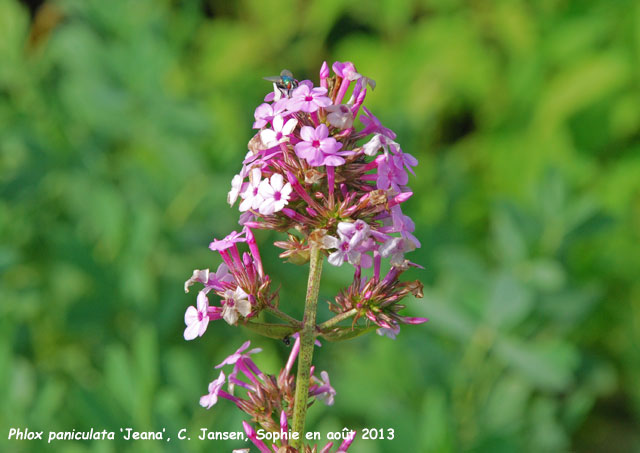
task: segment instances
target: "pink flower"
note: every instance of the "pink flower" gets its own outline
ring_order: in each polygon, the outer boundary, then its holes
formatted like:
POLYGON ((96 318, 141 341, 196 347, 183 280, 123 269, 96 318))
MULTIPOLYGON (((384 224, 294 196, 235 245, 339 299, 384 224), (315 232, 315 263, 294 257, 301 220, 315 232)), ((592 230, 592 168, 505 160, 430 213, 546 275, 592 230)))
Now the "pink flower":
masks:
POLYGON ((208 391, 209 393, 205 395, 200 398, 200 405, 205 408, 209 409, 217 403, 219 395, 226 380, 225 374, 221 371, 219 377, 210 383, 209 382, 208 391))
POLYGON ((333 71, 340 77, 344 79, 347 79, 351 81, 356 80, 362 77, 357 71, 354 64, 351 62, 334 62, 332 66, 333 71))
POLYGON ((359 241, 355 240, 355 236, 350 239, 339 232, 339 239, 332 236, 325 236, 324 241, 325 248, 336 249, 336 251, 330 254, 328 258, 329 263, 335 266, 342 266, 345 260, 355 266, 359 265, 362 254, 358 249, 359 241))
POLYGON ((245 432, 247 436, 258 449, 262 453, 272 453, 272 450, 268 448, 266 444, 261 440, 258 437, 256 432, 251 425, 247 422, 243 420, 243 427, 245 432))
POLYGON ((272 125, 273 129, 265 129, 260 132, 260 138, 265 145, 270 148, 274 147, 283 142, 288 141, 289 136, 293 131, 298 122, 297 119, 291 118, 285 123, 282 116, 278 115, 273 118, 272 125))
POLYGON ((244 212, 250 209, 257 210, 263 200, 262 196, 259 193, 259 187, 262 174, 260 169, 256 168, 251 170, 250 181, 244 192, 239 195, 243 198, 243 200, 239 207, 240 212, 244 212))
POLYGON ((189 292, 189 287, 193 285, 196 282, 202 283, 205 287, 205 293, 212 289, 218 290, 222 289, 222 284, 233 282, 233 277, 229 274, 229 270, 225 263, 221 263, 218 268, 215 274, 210 272, 209 269, 201 270, 194 270, 191 278, 186 281, 184 286, 185 290, 185 294, 189 292))
POLYGON ((208 310, 209 308, 208 299, 204 291, 200 291, 197 297, 197 309, 193 306, 189 306, 185 312, 184 321, 187 326, 184 332, 184 336, 185 340, 192 340, 197 337, 202 336, 206 330, 209 322, 208 310))
MULTIPOLYGON (((415 176, 415 173, 412 168, 418 165, 418 160, 413 156, 411 154, 405 153, 401 150, 399 145, 395 151, 396 157, 406 168, 410 172, 415 176)), ((391 148, 394 149, 394 147, 391 148)))
POLYGON ((213 251, 223 251, 234 246, 238 242, 244 242, 247 240, 242 236, 243 232, 239 233, 233 230, 228 236, 221 240, 214 239, 214 241, 210 243, 209 248, 213 251))
POLYGON ((331 105, 331 100, 326 95, 327 89, 322 87, 312 88, 305 84, 300 84, 293 92, 287 104, 287 109, 291 112, 296 112, 301 111, 309 113, 316 112, 319 108, 323 108, 331 105))
POLYGON ((300 133, 303 141, 295 145, 295 151, 297 156, 306 160, 312 166, 319 166, 323 165, 336 166, 344 164, 345 160, 340 155, 349 155, 352 151, 339 153, 342 143, 336 141, 333 137, 329 137, 329 132, 326 124, 321 124, 315 128, 308 126, 302 126, 300 133))
POLYGON ((342 79, 338 92, 335 97, 334 102, 336 104, 340 104, 342 101, 352 81, 356 80, 362 77, 356 70, 355 66, 350 62, 335 62, 332 67, 335 73, 342 79))
POLYGON ((366 107, 362 106, 364 114, 360 116, 360 121, 366 126, 363 130, 359 132, 359 135, 363 137, 371 133, 379 133, 393 140, 396 138, 396 134, 392 131, 382 125, 378 118, 373 115, 366 107))
POLYGON ((320 86, 326 89, 328 86, 327 80, 330 74, 329 68, 326 62, 327 61, 324 61, 321 67, 319 75, 320 77, 320 86))
POLYGON ((412 219, 408 216, 403 214, 399 204, 391 208, 392 214, 393 227, 395 231, 401 233, 402 237, 408 240, 415 245, 418 249, 421 245, 418 239, 412 234, 415 230, 415 224, 412 219))
POLYGON ((348 436, 341 444, 336 452, 337 453, 346 453, 350 446, 353 442, 355 438, 356 434, 356 431, 351 431, 348 436))
POLYGON ((335 389, 331 386, 328 374, 326 371, 321 371, 321 379, 316 377, 317 376, 312 376, 313 381, 316 383, 317 387, 314 387, 309 390, 309 394, 316 397, 318 399, 323 402, 328 406, 334 405, 334 398, 336 394, 335 389))
POLYGON ((393 155, 380 155, 376 161, 378 163, 376 188, 386 190, 390 188, 399 193, 402 192, 400 186, 405 186, 408 182, 408 175, 403 167, 401 158, 393 155))
POLYGON ((263 103, 257 107, 254 113, 255 121, 253 125, 253 129, 260 129, 266 125, 267 123, 272 121, 274 117, 283 113, 286 111, 286 106, 288 99, 281 99, 271 104, 263 103))
POLYGON ((369 237, 370 230, 370 226, 364 220, 359 219, 352 223, 350 222, 340 222, 337 227, 339 233, 341 233, 346 237, 353 238, 356 243, 360 243, 365 240, 369 237))
POLYGON ((263 200, 259 207, 259 212, 264 215, 270 215, 283 209, 288 203, 292 189, 291 184, 289 183, 284 184, 284 180, 281 174, 276 173, 271 176, 270 180, 266 179, 261 182, 259 188, 259 193, 263 200))
POLYGON ((263 350, 260 348, 255 348, 250 350, 245 353, 244 351, 250 346, 250 341, 246 341, 237 351, 226 358, 219 364, 214 368, 218 369, 226 365, 233 365, 239 360, 243 358, 248 358, 252 354, 258 353, 263 350))

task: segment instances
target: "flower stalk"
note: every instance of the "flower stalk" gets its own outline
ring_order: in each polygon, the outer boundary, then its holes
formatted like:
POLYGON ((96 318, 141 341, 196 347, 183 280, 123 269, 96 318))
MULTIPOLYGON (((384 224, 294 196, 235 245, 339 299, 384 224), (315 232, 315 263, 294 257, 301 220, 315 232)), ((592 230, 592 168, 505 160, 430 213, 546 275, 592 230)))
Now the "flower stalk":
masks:
POLYGON ((320 244, 312 243, 310 249, 310 265, 302 329, 300 333, 300 351, 298 359, 298 366, 294 404, 293 431, 300 433, 298 440, 293 442, 295 447, 300 447, 304 434, 304 428, 306 416, 310 377, 310 373, 316 336, 316 322, 317 302, 322 271, 323 257, 320 244))
POLYGON ((323 332, 331 328, 336 325, 342 321, 352 317, 357 314, 358 310, 354 308, 335 316, 319 325, 318 326, 318 331, 323 332))

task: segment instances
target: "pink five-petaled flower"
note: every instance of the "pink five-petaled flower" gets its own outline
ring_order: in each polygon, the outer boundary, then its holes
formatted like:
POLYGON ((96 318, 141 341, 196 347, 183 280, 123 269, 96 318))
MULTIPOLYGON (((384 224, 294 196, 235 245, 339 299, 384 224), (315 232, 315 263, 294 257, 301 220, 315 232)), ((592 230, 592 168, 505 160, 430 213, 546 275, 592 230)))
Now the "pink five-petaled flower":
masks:
POLYGON ((245 353, 244 351, 250 346, 250 341, 246 341, 236 352, 230 355, 226 358, 219 364, 214 368, 218 369, 226 365, 233 365, 239 360, 244 357, 248 357, 249 355, 258 353, 263 350, 260 348, 255 348, 250 350, 245 353))
POLYGON ((376 187, 379 189, 386 190, 390 188, 398 193, 402 192, 401 187, 406 185, 408 181, 408 175, 403 166, 402 160, 400 157, 393 155, 381 155, 376 160, 378 165, 377 172, 377 178, 376 187))
POLYGON ((418 165, 418 161, 413 155, 402 152, 399 148, 396 152, 396 157, 399 159, 409 172, 411 172, 415 177, 415 173, 412 168, 418 165))
POLYGON ((366 107, 362 106, 364 114, 360 116, 360 121, 366 126, 363 130, 359 132, 359 136, 365 136, 371 133, 379 133, 393 140, 396 138, 396 134, 391 130, 383 126, 378 118, 371 113, 366 107))
POLYGON ((402 237, 408 240, 414 244, 416 248, 419 248, 421 245, 418 239, 412 234, 415 230, 415 224, 412 219, 408 216, 403 214, 401 209, 399 205, 391 207, 392 215, 393 227, 395 231, 401 233, 402 237))
POLYGON ((233 230, 228 236, 221 240, 214 239, 214 241, 210 243, 209 247, 211 251, 216 251, 220 252, 232 247, 235 243, 240 242, 246 242, 246 238, 242 237, 243 232, 239 233, 233 230))
POLYGON ((258 168, 253 168, 250 174, 250 181, 246 189, 240 195, 243 199, 243 200, 239 207, 239 212, 244 212, 250 209, 257 210, 263 200, 262 196, 259 193, 259 187, 261 180, 261 170, 258 168))
POLYGON ((337 227, 338 232, 349 238, 353 238, 355 242, 359 243, 365 240, 369 237, 370 229, 370 225, 363 220, 359 219, 352 223, 350 222, 340 222, 337 227))
POLYGON ((228 324, 233 325, 237 322, 239 314, 245 317, 249 315, 251 311, 251 304, 248 299, 248 294, 243 289, 238 286, 234 291, 226 290, 224 296, 225 297, 224 304, 222 311, 222 317, 228 324))
POLYGON ((334 405, 334 398, 336 394, 335 389, 331 386, 328 373, 325 371, 320 372, 322 378, 317 378, 316 376, 312 376, 312 378, 315 382, 317 384, 317 388, 315 388, 309 393, 314 395, 318 399, 323 402, 328 406, 334 405))
POLYGON ((208 299, 204 291, 200 291, 197 297, 197 309, 193 306, 188 307, 185 313, 184 319, 187 326, 184 332, 184 336, 185 340, 192 340, 197 337, 202 336, 206 330, 209 322, 208 310, 209 308, 208 299))
POLYGON ((288 101, 288 99, 281 99, 271 104, 263 103, 257 107, 254 113, 255 121, 253 125, 253 129, 260 129, 266 125, 267 123, 272 121, 275 116, 280 114, 286 111, 286 104, 288 101))
POLYGON ((328 259, 329 263, 335 266, 342 266, 345 260, 355 266, 360 265, 361 258, 362 254, 357 248, 360 242, 355 235, 351 238, 346 236, 339 231, 339 238, 331 236, 324 236, 324 246, 329 249, 338 249, 329 255, 328 259))
POLYGON ((219 393, 222 389, 222 387, 226 380, 225 374, 221 371, 219 377, 213 381, 209 383, 208 390, 209 393, 205 395, 200 398, 200 405, 205 408, 209 409, 217 403, 219 393))
POLYGON ((292 190, 291 184, 288 181, 285 185, 282 174, 274 173, 270 179, 266 179, 261 182, 258 190, 260 195, 263 199, 259 207, 260 214, 265 215, 270 215, 283 209, 288 203, 292 190))
POLYGON ((293 112, 303 111, 309 113, 316 112, 319 108, 323 108, 331 105, 331 101, 329 97, 326 97, 327 89, 321 87, 311 88, 306 84, 300 84, 293 92, 287 104, 288 111, 293 112))
POLYGON ((272 121, 272 129, 263 129, 260 133, 260 138, 264 145, 270 148, 277 146, 279 144, 288 140, 288 136, 292 133, 296 126, 298 121, 294 118, 289 119, 285 124, 282 115, 276 115, 272 121))
POLYGON ((205 287, 205 293, 212 289, 218 290, 222 289, 222 283, 229 283, 233 281, 233 276, 229 274, 229 270, 225 263, 221 263, 215 273, 211 273, 209 269, 201 270, 194 270, 191 278, 186 281, 184 287, 185 293, 189 293, 189 287, 196 282, 202 283, 205 287))
POLYGON ((306 160, 312 166, 319 166, 323 165, 336 166, 344 164, 346 162, 340 155, 350 154, 351 152, 338 153, 343 143, 336 141, 333 137, 329 137, 329 132, 326 124, 321 124, 315 128, 308 126, 302 126, 300 134, 303 141, 295 145, 295 151, 297 156, 306 160))
POLYGON ((356 80, 362 77, 357 71, 354 64, 351 62, 334 62, 332 66, 333 71, 340 77, 351 81, 356 80))

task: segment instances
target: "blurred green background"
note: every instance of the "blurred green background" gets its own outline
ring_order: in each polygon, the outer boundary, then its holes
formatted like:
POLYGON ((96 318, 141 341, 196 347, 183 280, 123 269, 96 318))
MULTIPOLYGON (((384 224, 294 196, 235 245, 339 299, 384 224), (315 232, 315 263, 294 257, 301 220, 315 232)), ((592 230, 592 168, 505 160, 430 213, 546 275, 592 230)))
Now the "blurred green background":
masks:
MULTIPOLYGON (((431 318, 426 325, 405 327, 396 342, 374 335, 340 344, 325 344, 316 354, 316 366, 329 372, 337 394, 335 407, 313 405, 307 427, 317 431, 372 427, 395 428, 394 441, 355 441, 351 452, 640 452, 640 3, 629 0, 526 0, 242 1, 98 0, 34 1, 0 0, 0 450, 41 452, 47 445, 7 441, 9 426, 39 430, 138 429, 175 431, 181 427, 239 430, 243 414, 225 400, 207 412, 198 405, 218 362, 248 338, 265 350, 256 362, 275 374, 288 353, 287 346, 217 322, 198 341, 183 341, 183 312, 197 294, 183 294, 183 283, 195 268, 217 267, 219 260, 206 246, 236 227, 238 211, 226 205, 226 193, 252 135, 253 111, 271 86, 261 78, 289 68, 299 78, 316 80, 321 61, 349 60, 378 84, 365 104, 396 132, 404 150, 421 159, 406 212, 414 217, 423 247, 411 257, 427 268, 409 275, 426 283, 425 299, 408 301, 408 313, 431 318)), ((226 451, 243 446, 233 442, 138 442, 60 442, 47 449, 68 452, 162 451, 226 451)), ((282 285, 282 304, 299 315, 307 270, 279 261, 270 232, 257 233, 268 272, 282 285)), ((320 317, 327 316, 326 302, 347 279, 328 265, 322 281, 320 317)))

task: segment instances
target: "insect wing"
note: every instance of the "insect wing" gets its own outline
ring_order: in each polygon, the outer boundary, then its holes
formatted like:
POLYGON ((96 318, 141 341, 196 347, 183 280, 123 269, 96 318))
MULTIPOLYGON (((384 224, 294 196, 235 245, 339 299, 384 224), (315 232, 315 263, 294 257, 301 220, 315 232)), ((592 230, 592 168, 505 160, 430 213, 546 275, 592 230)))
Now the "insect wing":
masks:
POLYGON ((263 79, 274 83, 281 83, 282 81, 282 77, 280 76, 271 76, 267 77, 263 77, 263 79))

